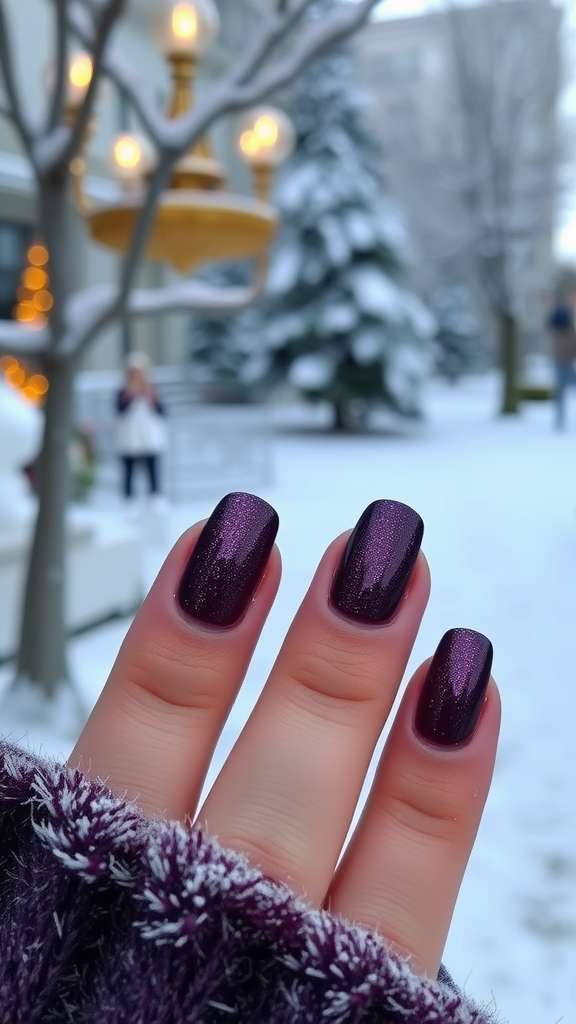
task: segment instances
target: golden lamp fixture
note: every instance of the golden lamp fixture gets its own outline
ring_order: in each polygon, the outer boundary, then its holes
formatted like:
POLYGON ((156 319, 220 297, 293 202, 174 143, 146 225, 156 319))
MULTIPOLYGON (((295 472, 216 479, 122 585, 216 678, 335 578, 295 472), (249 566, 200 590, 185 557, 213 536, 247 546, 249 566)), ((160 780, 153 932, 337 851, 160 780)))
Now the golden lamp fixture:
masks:
MULTIPOLYGON (((270 106, 246 111, 239 123, 237 146, 240 157, 251 167, 255 197, 227 192, 225 171, 214 155, 207 138, 200 139, 176 164, 169 186, 160 197, 146 248, 146 258, 166 262, 183 274, 205 262, 264 257, 277 230, 278 218, 269 200, 274 169, 292 153, 295 132, 288 116, 270 106)), ((125 255, 144 199, 145 184, 155 167, 155 151, 150 141, 141 134, 123 133, 112 140, 109 159, 122 191, 116 202, 95 204, 84 192, 85 159, 81 156, 72 162, 75 201, 94 240, 125 255)), ((220 18, 212 0, 195 0, 162 7, 156 26, 155 38, 171 66, 173 88, 168 116, 175 119, 185 114, 193 107, 193 85, 198 59, 216 37, 220 18)), ((71 122, 76 116, 91 79, 92 65, 88 53, 74 54, 69 66, 66 118, 71 122)))

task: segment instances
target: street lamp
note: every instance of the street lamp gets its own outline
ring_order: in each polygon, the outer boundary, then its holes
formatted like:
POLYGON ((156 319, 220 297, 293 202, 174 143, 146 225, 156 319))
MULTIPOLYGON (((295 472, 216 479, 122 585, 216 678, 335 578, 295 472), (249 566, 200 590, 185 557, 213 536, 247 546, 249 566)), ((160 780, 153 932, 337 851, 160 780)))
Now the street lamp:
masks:
MULTIPOLYGON (((238 153, 252 169, 255 197, 238 195, 226 191, 224 169, 214 156, 207 138, 201 138, 176 164, 168 187, 160 197, 146 247, 146 257, 168 263, 183 274, 205 262, 264 257, 277 229, 279 219, 269 201, 273 173, 276 166, 290 154, 294 141, 294 131, 288 118, 281 111, 269 107, 245 112, 239 124, 238 153)), ((127 251, 144 197, 144 183, 156 166, 154 149, 146 137, 124 133, 113 140, 110 155, 113 170, 122 187, 121 197, 111 203, 95 203, 86 196, 83 186, 85 159, 81 157, 72 162, 75 203, 85 218, 92 238, 124 255, 127 251)), ((156 19, 154 37, 172 68, 172 95, 168 113, 170 118, 179 118, 193 107, 193 86, 198 60, 217 35, 220 20, 212 0, 196 0, 163 6, 156 19)), ((67 119, 76 115, 90 82, 91 70, 87 54, 76 54, 70 65, 67 98, 67 119)))

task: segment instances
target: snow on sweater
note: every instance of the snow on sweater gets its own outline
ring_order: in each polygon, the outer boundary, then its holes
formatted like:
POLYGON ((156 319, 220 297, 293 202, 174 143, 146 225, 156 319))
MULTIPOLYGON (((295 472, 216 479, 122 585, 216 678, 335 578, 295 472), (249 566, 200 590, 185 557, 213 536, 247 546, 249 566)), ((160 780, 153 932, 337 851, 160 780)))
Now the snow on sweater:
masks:
POLYGON ((268 879, 242 856, 180 822, 147 818, 134 805, 114 797, 107 788, 62 765, 44 760, 12 745, 0 742, 0 1017, 2 1024, 275 1024, 487 1024, 494 1019, 451 986, 417 976, 406 962, 390 951, 380 937, 324 911, 310 909, 287 888, 268 879))

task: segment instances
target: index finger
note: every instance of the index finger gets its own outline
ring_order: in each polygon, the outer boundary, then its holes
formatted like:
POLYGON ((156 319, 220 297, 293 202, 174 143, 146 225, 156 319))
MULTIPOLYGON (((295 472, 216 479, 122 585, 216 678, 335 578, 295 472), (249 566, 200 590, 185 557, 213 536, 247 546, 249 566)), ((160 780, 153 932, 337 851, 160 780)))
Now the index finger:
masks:
POLYGON ((281 573, 279 552, 273 546, 279 519, 270 505, 253 495, 233 494, 223 498, 205 525, 199 523, 186 532, 174 546, 127 634, 109 678, 70 759, 71 766, 80 766, 91 777, 106 780, 114 792, 135 799, 146 812, 177 818, 193 815, 217 739, 243 680, 255 646, 277 590, 281 573))

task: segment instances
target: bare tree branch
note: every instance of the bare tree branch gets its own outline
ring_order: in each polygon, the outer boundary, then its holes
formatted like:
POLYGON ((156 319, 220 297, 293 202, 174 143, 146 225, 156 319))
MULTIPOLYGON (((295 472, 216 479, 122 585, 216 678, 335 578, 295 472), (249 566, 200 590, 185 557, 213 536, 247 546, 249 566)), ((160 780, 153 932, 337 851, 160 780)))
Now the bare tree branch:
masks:
POLYGON ((68 5, 68 0, 55 0, 56 11, 55 16, 55 66, 54 71, 55 77, 47 123, 47 129, 50 133, 61 123, 64 108, 67 72, 66 17, 66 9, 68 5))
POLYGON ((167 313, 191 311, 207 313, 214 312, 229 314, 241 311, 252 304, 262 292, 266 281, 267 260, 263 257, 256 261, 253 281, 245 287, 218 288, 197 280, 190 280, 154 289, 133 289, 125 300, 120 299, 121 292, 119 287, 106 285, 86 289, 72 297, 66 312, 68 327, 65 343, 59 351, 59 356, 81 355, 97 332, 101 329, 102 316, 109 322, 124 314, 132 317, 161 315, 167 313), (114 316, 110 315, 111 308, 116 311, 114 316))
MULTIPOLYGON (((135 275, 145 247, 159 197, 168 183, 175 161, 206 129, 215 120, 225 113, 259 100, 280 86, 288 83, 311 58, 321 50, 347 36, 365 21, 377 0, 362 0, 362 2, 347 5, 328 18, 319 20, 312 30, 308 27, 305 35, 294 47, 293 54, 256 79, 252 86, 238 87, 237 75, 246 76, 246 63, 242 57, 225 81, 218 87, 189 114, 175 121, 166 120, 158 164, 150 180, 141 210, 124 263, 119 291, 102 312, 90 330, 90 337, 117 317, 133 287, 135 275)), ((293 9, 284 15, 284 33, 293 24, 293 9)), ((311 0, 295 0, 294 8, 301 12, 311 0)), ((257 50, 256 46, 253 52, 256 60, 257 50)))
POLYGON ((247 53, 236 62, 232 73, 236 83, 241 84, 251 79, 261 66, 270 56, 273 49, 311 5, 314 0, 293 0, 293 4, 279 3, 275 14, 270 17, 260 33, 248 48, 247 53))
POLYGON ((34 144, 36 132, 24 109, 17 85, 12 56, 14 51, 9 33, 5 8, 4 0, 0 0, 0 67, 4 83, 6 98, 11 119, 17 130, 26 151, 30 159, 35 167, 34 150, 34 144))
MULTIPOLYGON (((142 254, 158 197, 168 180, 174 161, 174 155, 170 151, 173 145, 177 158, 216 119, 225 113, 261 99, 275 89, 291 80, 314 55, 326 46, 346 36, 366 19, 376 0, 364 0, 319 23, 314 31, 310 30, 295 50, 293 58, 284 61, 254 83, 251 90, 248 86, 239 90, 237 76, 245 77, 247 71, 246 62, 242 58, 237 67, 217 90, 186 117, 167 124, 167 132, 173 136, 172 146, 164 146, 164 152, 150 183, 147 194, 124 267, 121 288, 121 301, 126 297, 133 285, 134 275, 142 254)), ((293 11, 289 11, 284 20, 284 33, 292 24, 293 11)), ((309 4, 310 0, 298 0, 299 13, 309 4)), ((254 58, 258 55, 255 47, 254 58)))
POLYGON ((12 108, 4 91, 0 89, 0 117, 4 117, 8 119, 12 120, 13 116, 12 108))
POLYGON ((10 320, 0 320, 0 353, 7 354, 30 356, 40 355, 48 349, 50 333, 47 328, 37 331, 32 330, 10 320))
MULTIPOLYGON (((87 324, 80 341, 70 337, 63 339, 60 354, 69 349, 74 350, 79 344, 83 349, 100 330, 119 316, 133 288, 135 275, 144 251, 159 197, 168 184, 175 161, 215 120, 225 113, 259 100, 278 87, 288 83, 311 58, 322 49, 346 37, 366 19, 377 0, 362 0, 358 3, 346 5, 328 18, 319 20, 313 28, 308 27, 305 36, 295 44, 292 55, 255 79, 253 83, 239 88, 238 76, 245 80, 249 70, 245 58, 240 59, 225 80, 188 115, 173 121, 157 118, 160 145, 158 164, 149 182, 141 209, 124 263, 119 288, 99 308, 87 324)), ((296 0, 284 15, 282 32, 275 28, 275 38, 278 42, 292 25, 295 11, 301 14, 312 0, 296 0)), ((252 55, 253 62, 259 62, 260 46, 255 46, 252 55)), ((269 38, 269 25, 263 32, 269 38)))
MULTIPOLYGON (((310 60, 325 48, 334 45, 354 32, 366 21, 377 0, 359 0, 359 2, 345 4, 333 14, 308 26, 300 39, 294 42, 290 53, 283 59, 250 80, 247 60, 242 56, 220 84, 186 116, 167 122, 163 135, 163 146, 174 149, 179 156, 218 118, 230 112, 258 102, 291 81, 310 60)), ((274 31, 276 42, 280 41, 288 32, 294 21, 294 12, 291 6, 283 17, 282 32, 277 27, 274 31)), ((312 0, 295 0, 294 7, 299 16, 312 0)), ((253 74, 260 64, 258 42, 252 52, 253 74)), ((268 25, 264 31, 271 31, 268 25)))
MULTIPOLYGON (((292 59, 287 58, 249 84, 272 48, 282 41, 313 0, 295 0, 269 19, 246 56, 241 56, 223 82, 187 115, 174 122, 160 115, 144 96, 141 84, 118 53, 105 53, 102 63, 103 71, 123 93, 155 145, 172 151, 176 159, 205 132, 216 119, 229 112, 258 101, 274 90, 286 84, 317 52, 347 36, 365 21, 377 0, 362 0, 358 3, 349 4, 329 17, 318 21, 314 28, 307 27, 306 34, 299 46, 295 43, 292 59)), ((94 33, 82 5, 77 0, 69 5, 68 25, 89 50, 94 46, 94 33)))
POLYGON ((86 348, 91 340, 105 327, 116 320, 122 314, 136 274, 154 216, 158 199, 165 187, 172 169, 173 157, 164 153, 149 183, 141 210, 133 234, 129 251, 124 261, 120 285, 111 289, 93 290, 82 293, 82 328, 78 329, 74 315, 76 305, 67 309, 68 329, 58 346, 58 357, 64 357, 86 348))
POLYGON ((136 289, 131 292, 127 301, 126 311, 130 316, 157 315, 169 312, 192 311, 206 313, 212 312, 227 314, 239 312, 252 304, 262 292, 266 279, 266 264, 263 260, 258 266, 254 282, 246 287, 230 287, 222 288, 214 287, 199 281, 188 281, 156 289, 136 289))
MULTIPOLYGON (((109 77, 123 94, 136 114, 146 132, 158 146, 161 141, 162 129, 166 120, 147 99, 141 81, 117 52, 107 52, 102 55, 102 72, 109 77)), ((73 2, 68 5, 67 22, 69 28, 88 50, 92 51, 95 44, 94 26, 79 2, 73 2)))
POLYGON ((95 100, 100 82, 104 72, 104 54, 113 28, 123 13, 127 0, 107 0, 106 4, 102 7, 93 36, 91 55, 93 67, 91 80, 85 96, 73 126, 69 132, 66 144, 62 146, 55 159, 56 164, 65 168, 82 146, 86 130, 93 114, 95 100))

